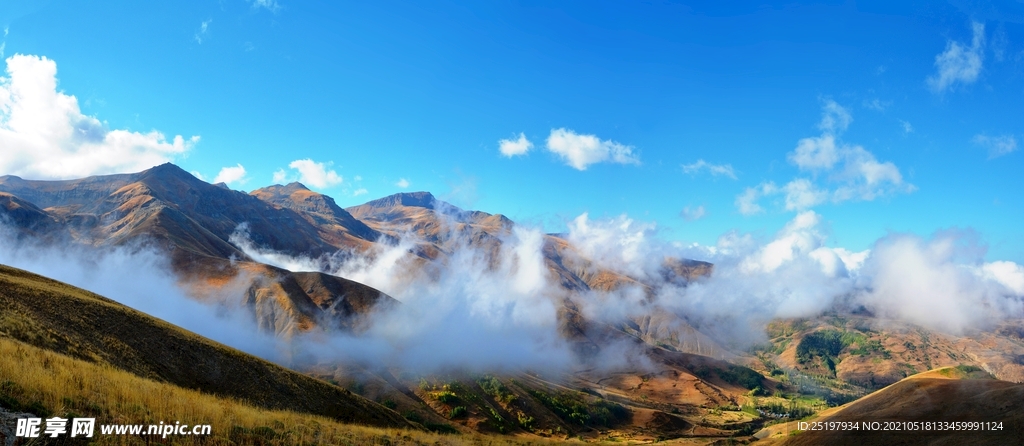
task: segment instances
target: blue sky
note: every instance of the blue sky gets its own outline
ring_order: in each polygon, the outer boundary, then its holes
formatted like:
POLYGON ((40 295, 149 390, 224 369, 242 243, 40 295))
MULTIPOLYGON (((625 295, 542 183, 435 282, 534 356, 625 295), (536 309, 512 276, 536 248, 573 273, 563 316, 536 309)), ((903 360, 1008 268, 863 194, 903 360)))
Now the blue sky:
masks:
POLYGON ((926 235, 949 228, 972 228, 990 248, 987 258, 1024 262, 1024 179, 1024 3, 850 2, 737 6, 689 6, 675 2, 305 2, 274 0, 53 2, 5 2, 0 8, 7 73, 1 90, 3 171, 29 178, 55 178, 114 172, 169 160, 211 181, 220 176, 245 191, 296 178, 347 206, 401 191, 426 190, 463 207, 501 213, 556 233, 583 211, 596 218, 626 215, 638 221, 655 222, 662 239, 710 245, 731 229, 769 237, 801 210, 819 213, 831 233, 830 242, 857 252, 892 231, 926 235), (117 160, 88 162, 86 155, 102 150, 117 160), (30 137, 65 126, 70 137, 30 137), (16 85, 30 85, 34 95, 12 95, 16 85), (42 139, 60 148, 48 152, 33 145, 42 139), (77 160, 55 169, 54 159, 77 160))

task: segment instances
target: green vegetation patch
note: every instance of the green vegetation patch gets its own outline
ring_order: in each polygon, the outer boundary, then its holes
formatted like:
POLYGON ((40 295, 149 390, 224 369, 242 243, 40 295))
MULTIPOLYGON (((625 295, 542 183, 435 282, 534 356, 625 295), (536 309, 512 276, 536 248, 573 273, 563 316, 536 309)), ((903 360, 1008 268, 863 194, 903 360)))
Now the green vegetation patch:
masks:
POLYGON ((835 374, 835 366, 839 362, 838 357, 845 349, 849 348, 849 353, 857 356, 880 355, 887 360, 891 357, 890 353, 883 347, 880 341, 870 339, 860 332, 842 331, 831 329, 826 329, 807 334, 798 344, 796 350, 796 356, 799 363, 804 364, 813 362, 815 358, 820 358, 833 375, 835 374))
POLYGON ((550 394, 542 391, 528 390, 530 394, 567 423, 582 426, 599 426, 608 427, 621 422, 628 421, 631 415, 628 409, 621 405, 603 400, 599 400, 595 402, 588 402, 577 393, 561 392, 550 394))
POLYGON ((478 379, 477 383, 485 393, 491 396, 497 401, 506 404, 514 402, 518 397, 509 389, 496 377, 490 375, 486 375, 483 377, 478 379))

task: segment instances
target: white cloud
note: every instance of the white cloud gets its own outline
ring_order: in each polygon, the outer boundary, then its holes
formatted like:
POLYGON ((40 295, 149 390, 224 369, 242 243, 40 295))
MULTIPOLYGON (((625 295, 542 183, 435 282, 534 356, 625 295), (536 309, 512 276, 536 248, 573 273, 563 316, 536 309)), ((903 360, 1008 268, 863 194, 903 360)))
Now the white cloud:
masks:
POLYGON ((914 130, 912 126, 909 122, 904 120, 900 120, 901 125, 905 134, 908 134, 913 132, 914 130))
POLYGON ((934 93, 940 93, 952 88, 956 83, 969 84, 976 81, 982 69, 984 54, 984 23, 972 22, 973 37, 970 46, 952 40, 948 41, 945 51, 936 56, 935 61, 937 72, 927 78, 927 83, 934 93))
POLYGON ((717 165, 709 163, 700 158, 697 162, 681 166, 684 173, 693 175, 702 171, 702 170, 706 170, 714 176, 726 176, 733 179, 737 179, 737 177, 732 166, 728 164, 717 165))
POLYGON ((688 206, 683 209, 680 214, 685 220, 689 221, 693 221, 698 220, 706 216, 706 211, 703 205, 701 205, 694 208, 688 206))
POLYGON ((245 176, 246 172, 245 168, 240 164, 233 167, 226 167, 222 168, 213 181, 213 183, 222 183, 229 184, 238 183, 243 184, 248 180, 245 176))
POLYGON ((534 146, 525 136, 525 134, 521 132, 516 140, 506 139, 501 139, 499 142, 499 149, 501 154, 510 158, 513 156, 524 155, 534 146))
POLYGON ((1019 289, 1015 289, 1023 278, 1020 266, 1010 262, 981 263, 979 258, 964 249, 970 238, 959 231, 941 231, 928 241, 911 235, 894 234, 877 241, 862 270, 868 282, 858 299, 879 316, 899 319, 931 328, 959 334, 969 327, 981 328, 1005 318, 1019 318, 1023 313, 1019 289), (971 263, 980 264, 980 269, 971 263))
POLYGON ((354 197, 366 194, 368 193, 368 190, 364 188, 360 188, 353 191, 352 196, 354 197))
POLYGON ((827 191, 817 189, 813 183, 806 179, 796 179, 784 185, 783 189, 785 193, 785 209, 792 211, 800 211, 811 208, 827 200, 829 195, 827 191))
POLYGON ((1015 294, 1024 296, 1024 267, 1013 262, 1007 261, 996 261, 982 265, 979 275, 984 278, 998 282, 1015 294))
POLYGON ((571 130, 561 128, 552 130, 547 140, 547 149, 556 154, 568 165, 578 170, 585 170, 589 165, 601 162, 610 162, 622 164, 640 164, 639 158, 633 153, 633 147, 624 145, 610 140, 602 140, 593 135, 578 134, 571 130))
POLYGON ((989 153, 989 159, 996 158, 1013 152, 1017 150, 1017 143, 1016 139, 1013 135, 989 136, 982 134, 976 135, 972 140, 976 144, 982 146, 988 149, 989 153))
POLYGON ((778 189, 775 184, 771 182, 767 182, 754 187, 749 187, 745 189, 743 193, 738 196, 735 201, 735 205, 741 214, 747 216, 754 215, 763 212, 763 208, 757 203, 762 197, 776 193, 778 189))
POLYGON ((604 268, 625 272, 633 277, 644 277, 652 265, 660 263, 664 257, 656 254, 656 223, 637 222, 625 215, 610 219, 592 220, 587 213, 583 213, 568 223, 568 231, 567 239, 582 255, 604 268))
POLYGON ((308 158, 292 161, 288 166, 299 173, 297 178, 288 174, 284 169, 279 169, 273 173, 273 183, 278 184, 282 184, 286 182, 297 181, 311 187, 319 189, 323 189, 341 184, 344 178, 329 168, 333 163, 316 162, 308 158))
POLYGON ((773 271, 786 262, 793 260, 794 256, 802 253, 806 254, 822 246, 824 238, 815 228, 820 224, 821 216, 812 211, 803 211, 787 224, 774 240, 744 259, 740 264, 741 271, 749 272, 756 271, 769 272, 773 271))
POLYGON ((256 9, 263 8, 275 13, 281 8, 276 0, 249 0, 255 10, 256 9))
POLYGON ((824 170, 831 169, 840 159, 839 149, 836 143, 836 135, 846 130, 853 120, 852 116, 847 109, 830 99, 825 99, 822 109, 822 118, 818 125, 822 131, 822 135, 818 137, 810 137, 799 140, 796 148, 788 157, 790 161, 802 170, 824 170))
POLYGON ((410 182, 406 179, 401 177, 399 181, 395 183, 395 186, 404 189, 409 187, 410 186, 410 182))
POLYGON ((823 107, 823 116, 818 126, 824 133, 839 133, 846 130, 853 120, 851 115, 848 110, 831 99, 825 99, 823 107))
POLYGON ((199 172, 194 170, 190 172, 190 173, 198 179, 202 181, 206 181, 205 177, 199 172))
POLYGON ((154 131, 142 133, 125 130, 109 130, 98 118, 82 115, 76 98, 57 90, 57 63, 44 57, 17 54, 6 59, 8 78, 0 78, 0 146, 5 154, 0 158, 0 172, 39 179, 59 179, 78 178, 93 175, 140 171, 172 160, 190 150, 199 140, 198 135, 186 140, 178 134, 169 143, 161 132, 154 131))
POLYGON ((194 36, 194 39, 197 43, 202 44, 205 37, 207 35, 209 26, 212 21, 212 17, 211 19, 201 22, 200 28, 197 31, 194 36))
POLYGON ((273 173, 273 177, 272 182, 275 184, 283 184, 290 181, 289 180, 287 173, 284 169, 279 169, 273 173))
POLYGON ((879 162, 873 154, 860 146, 844 144, 837 135, 848 127, 853 120, 848 110, 829 99, 824 102, 822 119, 817 126, 823 131, 820 136, 805 138, 798 141, 797 146, 786 158, 800 170, 812 173, 814 178, 795 178, 780 188, 770 182, 748 189, 736 197, 735 204, 740 213, 747 216, 763 212, 758 200, 771 195, 784 194, 784 209, 791 211, 802 211, 826 202, 838 203, 851 200, 869 201, 880 197, 902 192, 907 193, 917 190, 915 186, 905 182, 898 168, 892 162, 879 162), (819 185, 816 181, 820 176, 833 187, 819 185))
POLYGON ((802 170, 824 170, 831 169, 839 160, 839 151, 836 146, 836 137, 832 134, 824 134, 818 137, 810 137, 799 140, 796 148, 788 157, 791 162, 796 165, 802 170))

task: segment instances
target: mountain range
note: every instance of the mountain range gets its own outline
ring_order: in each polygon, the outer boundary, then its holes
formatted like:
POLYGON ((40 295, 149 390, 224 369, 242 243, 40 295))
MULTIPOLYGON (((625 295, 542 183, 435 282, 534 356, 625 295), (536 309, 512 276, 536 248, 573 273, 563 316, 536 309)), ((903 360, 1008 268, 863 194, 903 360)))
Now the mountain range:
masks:
MULTIPOLYGON (((977 367, 1004 381, 1024 382, 1024 322, 1014 321, 966 336, 934 332, 913 325, 835 308, 812 318, 773 321, 767 328, 767 343, 739 346, 722 340, 679 311, 661 306, 653 297, 660 285, 685 286, 714 274, 714 264, 683 258, 656 259, 656 276, 632 274, 596 259, 563 234, 542 234, 539 241, 544 278, 552 284, 558 336, 570 345, 576 364, 570 374, 518 371, 428 373, 355 363, 292 364, 306 375, 286 373, 263 361, 255 369, 224 348, 173 331, 145 315, 115 306, 97 296, 46 300, 46 312, 8 292, 4 305, 29 323, 25 333, 53 332, 52 341, 39 341, 36 335, 12 336, 79 359, 113 364, 134 374, 234 398, 253 399, 241 389, 259 385, 260 375, 288 381, 253 403, 269 408, 333 413, 329 401, 289 404, 309 392, 351 405, 369 404, 369 419, 334 418, 387 426, 427 426, 455 431, 648 440, 663 438, 748 436, 772 421, 758 413, 759 405, 788 404, 814 411, 851 401, 922 371, 940 367, 977 367), (631 311, 612 319, 586 311, 586 298, 596 293, 616 299, 625 292, 639 293, 631 311), (644 358, 640 363, 609 370, 587 361, 625 348, 644 358), (174 350, 173 361, 162 363, 142 359, 157 339, 192 339, 178 346, 160 341, 160 351, 174 350), (243 370, 253 381, 224 385, 214 378, 218 367, 243 370), (89 333, 110 333, 100 341, 89 340, 89 333), (134 328, 132 333, 117 332, 125 323, 134 328), (188 372, 185 364, 208 366, 188 372)), ((137 173, 100 176, 64 181, 39 181, 0 176, 0 220, 17 238, 51 246, 72 245, 98 249, 150 249, 164 253, 180 287, 196 300, 242 308, 259 330, 280 339, 337 334, 359 337, 403 302, 378 289, 338 273, 337 262, 355 258, 375 260, 398 248, 397 276, 411 282, 436 279, 468 249, 483 271, 500 270, 520 227, 504 215, 461 209, 426 192, 400 193, 345 209, 331 198, 297 183, 270 186, 247 193, 202 181, 171 163, 137 173), (294 268, 273 259, 303 260, 303 268, 294 268)), ((57 286, 13 269, 3 273, 50 287, 57 286)), ((20 285, 9 280, 6 290, 20 285)))

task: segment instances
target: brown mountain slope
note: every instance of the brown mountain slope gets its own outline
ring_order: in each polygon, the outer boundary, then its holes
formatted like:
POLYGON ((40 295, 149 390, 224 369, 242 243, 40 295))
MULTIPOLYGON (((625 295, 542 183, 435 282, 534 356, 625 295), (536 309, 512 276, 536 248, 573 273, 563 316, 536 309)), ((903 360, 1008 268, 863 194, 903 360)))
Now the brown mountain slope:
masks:
MULTIPOLYGON (((176 271, 206 296, 211 295, 210 285, 238 284, 224 278, 239 272, 228 259, 249 259, 230 239, 240 227, 246 228, 248 237, 255 245, 283 253, 315 257, 343 248, 366 249, 379 235, 337 207, 330 198, 310 192, 300 185, 288 186, 294 191, 286 198, 260 194, 268 200, 201 181, 173 164, 164 164, 136 174, 100 176, 68 181, 29 181, 14 177, 0 177, 0 202, 5 203, 3 214, 24 232, 70 239, 88 245, 100 246, 150 244, 171 254, 176 271)), ((257 313, 261 326, 279 334, 292 334, 322 324, 333 327, 355 328, 355 313, 370 312, 372 300, 394 301, 376 290, 339 278, 325 280, 333 285, 323 289, 342 294, 312 298, 295 279, 309 274, 293 275, 280 269, 251 266, 244 269, 250 283, 232 297, 245 300, 257 313), (356 295, 360 304, 350 304, 356 295)))
POLYGON ((204 300, 219 300, 241 298, 244 305, 251 310, 260 329, 286 337, 305 332, 316 327, 358 332, 367 326, 371 313, 387 310, 399 304, 396 300, 378 290, 350 280, 318 272, 294 272, 256 262, 234 261, 197 255, 180 261, 185 264, 176 266, 183 286, 194 296, 204 300), (237 289, 240 296, 223 291, 237 289))
POLYGON ((46 233, 54 230, 57 225, 57 221, 50 215, 33 204, 18 197, 7 193, 0 192, 0 223, 11 225, 18 229, 31 234, 46 233))
POLYGON ((362 205, 345 209, 353 216, 380 232, 396 238, 411 235, 424 242, 417 247, 416 254, 430 260, 449 254, 462 243, 495 254, 501 242, 498 238, 508 234, 512 226, 512 222, 500 214, 494 215, 477 211, 466 211, 437 199, 428 192, 398 193, 397 194, 368 202, 362 205))
POLYGON ((1024 432, 1024 384, 1017 384, 993 379, 983 372, 974 372, 969 368, 946 368, 914 375, 809 422, 856 422, 860 424, 878 422, 884 426, 885 422, 916 423, 989 423, 986 430, 979 430, 979 424, 967 424, 960 430, 936 430, 928 431, 901 423, 899 430, 886 431, 861 429, 844 431, 834 430, 806 431, 774 437, 775 444, 791 446, 808 445, 954 445, 958 444, 987 445, 1019 444, 1024 432))
POLYGON ((379 426, 410 426, 399 414, 329 384, 291 371, 217 343, 89 292, 20 270, 0 265, 0 336, 10 337, 26 343, 88 361, 112 366, 140 376, 216 395, 235 398, 263 408, 288 410, 323 415, 342 421, 379 426))
POLYGON ((274 185, 253 191, 249 194, 271 204, 295 211, 310 224, 317 228, 319 237, 334 247, 355 247, 361 250, 366 249, 382 235, 355 218, 336 204, 333 198, 310 190, 298 182, 285 185, 274 185))

